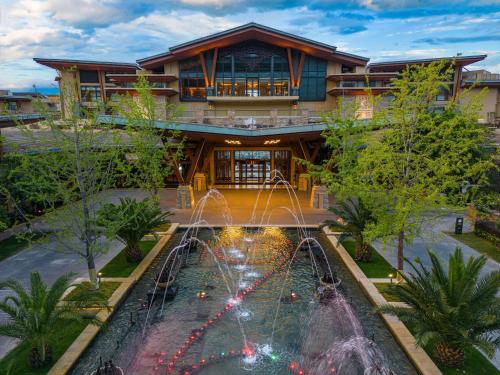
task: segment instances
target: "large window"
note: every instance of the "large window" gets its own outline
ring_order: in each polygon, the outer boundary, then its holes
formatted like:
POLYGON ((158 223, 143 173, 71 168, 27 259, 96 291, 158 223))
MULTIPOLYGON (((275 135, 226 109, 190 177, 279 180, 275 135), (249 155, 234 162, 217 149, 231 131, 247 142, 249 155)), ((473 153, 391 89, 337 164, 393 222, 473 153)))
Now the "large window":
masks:
POLYGON ((206 91, 205 82, 203 78, 182 78, 181 83, 181 96, 183 100, 200 101, 205 100, 206 96, 206 91))
POLYGON ((226 48, 220 50, 217 61, 216 74, 216 95, 221 96, 258 96, 289 95, 289 69, 285 49, 260 42, 254 41, 244 43, 226 48))
POLYGON ((325 100, 326 92, 326 61, 324 60, 306 55, 303 66, 299 92, 300 100, 305 101, 320 101, 325 100))
POLYGON ((100 87, 96 86, 81 86, 81 101, 84 102, 94 102, 101 101, 101 92, 100 87))
POLYGON ((200 58, 197 55, 196 57, 184 60, 179 63, 180 75, 180 84, 181 100, 186 101, 202 101, 206 100, 206 87, 200 58))

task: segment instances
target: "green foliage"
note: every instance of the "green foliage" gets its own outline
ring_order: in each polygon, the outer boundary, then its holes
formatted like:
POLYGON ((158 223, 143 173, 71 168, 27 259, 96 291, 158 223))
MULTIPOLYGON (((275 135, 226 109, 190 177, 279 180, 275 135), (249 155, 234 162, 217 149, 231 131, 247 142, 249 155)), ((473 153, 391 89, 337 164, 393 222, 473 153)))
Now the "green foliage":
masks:
POLYGON ((158 127, 157 122, 160 118, 166 116, 164 121, 172 123, 177 116, 178 108, 173 105, 166 104, 162 109, 151 90, 152 87, 144 76, 140 75, 134 86, 138 96, 124 95, 118 96, 116 100, 112 105, 114 114, 124 119, 126 123, 125 131, 128 137, 130 153, 128 160, 124 160, 121 166, 122 177, 132 186, 138 186, 149 191, 152 196, 156 196, 160 188, 165 186, 165 180, 178 166, 178 162, 182 157, 183 143, 179 131, 170 131, 166 134, 164 129, 158 127))
POLYGON ((378 137, 368 137, 360 130, 362 136, 354 132, 349 124, 356 124, 355 120, 342 120, 339 125, 339 133, 325 133, 327 144, 342 150, 332 150, 332 155, 340 154, 340 160, 332 156, 336 169, 324 168, 321 177, 333 193, 341 196, 347 193, 360 198, 366 203, 374 218, 363 232, 368 242, 379 237, 385 241, 398 238, 398 269, 403 270, 404 244, 410 242, 420 232, 423 215, 432 216, 432 210, 447 205, 447 196, 457 194, 466 183, 471 193, 488 183, 487 172, 494 166, 485 127, 478 124, 479 97, 471 95, 466 91, 449 101, 442 111, 436 111, 435 97, 442 90, 449 90, 447 82, 453 81, 453 66, 444 62, 437 62, 426 66, 411 66, 404 70, 393 83, 394 89, 390 92, 395 98, 386 105, 377 109, 369 129, 384 129, 378 137), (364 139, 364 148, 358 145, 364 139), (356 142, 348 143, 353 136, 356 142))
POLYGON ((50 338, 56 328, 63 322, 83 322, 78 309, 87 306, 88 302, 86 298, 71 304, 58 304, 64 292, 69 288, 72 275, 66 274, 58 278, 49 289, 37 272, 32 272, 30 280, 30 287, 27 291, 17 280, 11 279, 0 283, 0 289, 6 289, 11 293, 0 302, 0 310, 8 316, 8 321, 0 325, 0 335, 17 338, 30 347, 30 361, 33 367, 42 367, 51 361, 52 345, 50 338))
POLYGON ((371 213, 361 200, 350 198, 348 200, 342 201, 336 206, 331 207, 328 209, 340 218, 339 220, 327 220, 323 223, 328 226, 331 230, 344 232, 349 234, 355 239, 356 253, 354 259, 367 262, 371 260, 372 253, 371 248, 364 238, 364 232, 369 223, 374 220, 371 213))
MULTIPOLYGON (((402 276, 407 283, 395 285, 386 292, 411 307, 409 308, 398 307, 386 305, 379 308, 380 312, 396 315, 405 323, 412 326, 418 344, 424 346, 429 344, 444 347, 452 351, 457 351, 462 353, 465 348, 476 346, 492 357, 500 344, 500 340, 497 335, 500 328, 500 300, 497 296, 500 285, 500 270, 493 271, 482 277, 481 272, 486 262, 486 257, 482 256, 475 258, 471 257, 465 262, 461 249, 457 248, 449 257, 447 273, 437 257, 432 251, 428 252, 432 265, 430 270, 425 267, 417 259, 417 265, 407 260, 413 272, 402 276)), ((447 356, 441 356, 440 360, 447 363, 447 356)))
POLYGON ((100 209, 98 219, 98 224, 106 228, 107 236, 111 238, 116 238, 126 245, 124 252, 128 261, 135 262, 143 258, 139 248, 139 242, 145 235, 150 233, 157 227, 168 222, 167 217, 173 214, 169 212, 162 212, 157 201, 149 198, 139 202, 133 199, 127 197, 125 198, 120 198, 120 204, 106 204, 100 209))
MULTIPOLYGON (((103 267, 100 271, 104 277, 128 277, 135 269, 140 262, 129 262, 124 251, 120 251, 116 256, 103 267)), ((139 243, 139 247, 141 255, 143 259, 153 248, 157 241, 142 241, 139 243)))
MULTIPOLYGON (((83 257, 87 264, 90 278, 95 288, 98 287, 94 259, 96 254, 107 250, 106 246, 97 241, 97 227, 95 223, 96 210, 104 192, 115 184, 115 169, 122 150, 119 132, 111 125, 102 124, 98 118, 98 114, 103 108, 98 106, 95 110, 85 110, 78 107, 77 100, 68 92, 65 99, 69 106, 75 108, 74 113, 67 113, 67 117, 61 120, 55 120, 50 113, 40 109, 46 118, 40 125, 40 129, 34 129, 24 124, 17 124, 23 139, 19 146, 9 154, 14 161, 12 167, 9 171, 10 184, 7 188, 18 204, 21 197, 25 196, 43 207, 47 213, 43 222, 55 230, 53 237, 57 240, 60 251, 75 252, 83 257)), ((29 220, 29 216, 24 215, 25 219, 29 220)))
POLYGON ((449 233, 450 236, 463 243, 478 251, 479 253, 484 254, 490 257, 495 261, 500 263, 500 239, 499 239, 491 234, 485 232, 486 236, 484 237, 475 232, 474 233, 470 232, 471 233, 465 233, 459 234, 449 233))

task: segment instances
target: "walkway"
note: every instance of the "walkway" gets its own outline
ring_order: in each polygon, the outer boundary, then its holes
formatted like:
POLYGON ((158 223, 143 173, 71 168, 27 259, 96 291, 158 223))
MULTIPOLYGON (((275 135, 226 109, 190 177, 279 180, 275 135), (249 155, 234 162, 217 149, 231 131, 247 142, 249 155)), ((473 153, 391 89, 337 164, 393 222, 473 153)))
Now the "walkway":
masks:
MULTIPOLYGON (((450 215, 428 223, 423 228, 422 234, 414 240, 411 245, 405 245, 404 253, 406 258, 412 260, 418 256, 425 266, 430 266, 430 261, 427 255, 427 250, 432 249, 447 269, 449 254, 453 253, 456 247, 460 247, 466 258, 473 256, 476 257, 480 255, 476 250, 449 236, 445 232, 454 232, 455 219, 459 215, 450 215)), ((397 248, 395 243, 390 243, 384 246, 380 241, 376 241, 374 245, 381 255, 395 267, 397 264, 397 248)), ((489 258, 483 270, 483 274, 500 269, 500 264, 489 258)), ((500 351, 497 350, 495 358, 491 361, 500 369, 500 351)), ((464 231, 472 231, 471 223, 465 220, 464 227, 464 231)), ((409 267, 405 264, 405 271, 409 267)))

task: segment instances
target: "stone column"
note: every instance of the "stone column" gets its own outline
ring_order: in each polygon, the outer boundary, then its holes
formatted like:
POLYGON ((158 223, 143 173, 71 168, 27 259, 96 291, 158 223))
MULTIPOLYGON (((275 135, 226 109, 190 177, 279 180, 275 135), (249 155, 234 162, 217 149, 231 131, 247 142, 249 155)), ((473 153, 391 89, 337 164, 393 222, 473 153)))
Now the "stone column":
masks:
POLYGON ((192 208, 194 207, 194 196, 193 189, 191 185, 180 185, 177 189, 177 208, 183 209, 192 208))
POLYGON ((201 124, 205 123, 204 122, 204 110, 196 110, 195 113, 195 122, 201 124))
POLYGON ((227 113, 227 125, 230 127, 234 127, 235 125, 235 111, 233 110, 228 110, 227 113))
POLYGON ((207 185, 206 176, 204 173, 198 172, 194 174, 194 190, 199 191, 206 191, 207 189, 207 185))
POLYGON ((301 120, 303 124, 308 124, 309 122, 309 113, 310 113, 309 109, 303 109, 302 108, 301 113, 302 120, 301 120))
POLYGON ((305 173, 301 173, 299 176, 298 185, 298 190, 301 191, 308 191, 309 189, 311 178, 309 174, 305 173))
POLYGON ((312 188, 310 202, 310 207, 312 208, 323 209, 328 209, 329 207, 329 202, 328 191, 326 187, 327 186, 318 185, 314 185, 312 188))
POLYGON ((276 109, 271 109, 270 112, 270 125, 273 127, 277 127, 278 125, 278 110, 276 109))

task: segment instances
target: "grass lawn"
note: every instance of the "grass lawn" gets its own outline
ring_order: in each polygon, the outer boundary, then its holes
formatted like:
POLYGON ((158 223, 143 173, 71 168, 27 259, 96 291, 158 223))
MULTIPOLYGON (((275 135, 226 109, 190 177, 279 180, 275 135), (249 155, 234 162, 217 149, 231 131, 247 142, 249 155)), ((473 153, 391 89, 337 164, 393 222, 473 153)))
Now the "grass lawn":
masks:
MULTIPOLYGON (((78 301, 82 299, 81 296, 90 293, 90 286, 91 286, 90 282, 84 282, 80 284, 66 296, 65 301, 78 301)), ((104 298, 109 299, 116 289, 120 286, 121 282, 112 282, 104 281, 100 283, 99 291, 100 295, 104 298)))
MULTIPOLYGON (((357 264, 365 274, 369 278, 387 278, 388 274, 392 273, 396 276, 396 270, 374 249, 373 249, 371 262, 362 262, 356 261, 357 264)), ((355 245, 353 240, 349 239, 342 241, 342 244, 354 260, 355 250, 355 245)))
MULTIPOLYGON (((129 262, 128 263, 122 250, 109 262, 100 270, 102 277, 128 277, 133 271, 139 263, 129 262)), ((158 241, 140 241, 140 248, 143 256, 147 255, 157 242, 158 241)))
POLYGON ((397 298, 387 293, 387 291, 391 284, 389 283, 374 283, 374 285, 386 300, 388 302, 399 302, 401 301, 397 298))
MULTIPOLYGON (((5 259, 17 253, 25 248, 29 245, 30 241, 25 238, 18 238, 17 236, 13 236, 0 242, 0 261, 5 259)), ((35 240, 40 238, 46 234, 35 234, 31 240, 35 240)))
POLYGON ((500 262, 500 248, 490 241, 486 239, 479 236, 472 232, 457 235, 453 233, 446 233, 455 239, 467 245, 481 253, 489 257, 498 262, 500 262))
POLYGON ((86 319, 82 322, 73 322, 60 324, 60 326, 55 329, 50 339, 53 351, 53 355, 54 361, 50 364, 42 368, 35 370, 31 369, 28 362, 28 354, 31 348, 27 345, 22 343, 10 352, 2 359, 0 361, 0 374, 8 374, 7 370, 11 364, 10 375, 15 375, 19 374, 26 375, 40 375, 47 374, 48 371, 53 365, 62 355, 89 323, 86 319))

